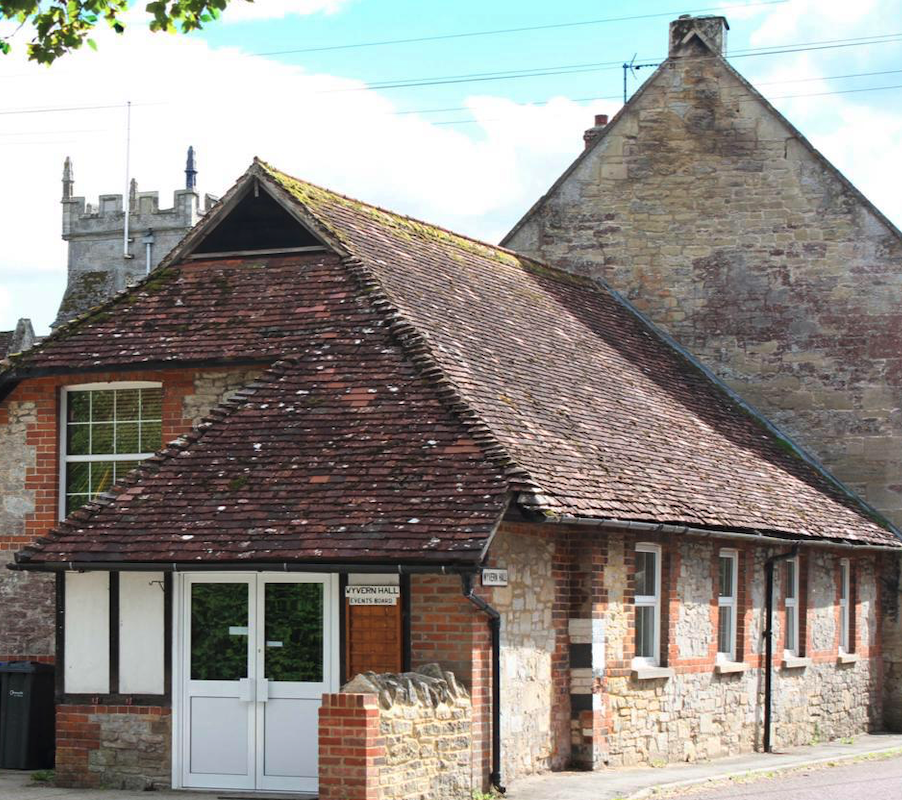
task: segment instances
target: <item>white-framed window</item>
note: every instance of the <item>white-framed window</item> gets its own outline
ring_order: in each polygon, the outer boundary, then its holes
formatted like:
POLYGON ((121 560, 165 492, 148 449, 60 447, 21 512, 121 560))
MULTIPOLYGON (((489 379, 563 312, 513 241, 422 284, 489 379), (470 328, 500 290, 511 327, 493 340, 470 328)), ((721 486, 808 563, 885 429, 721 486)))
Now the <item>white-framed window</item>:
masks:
POLYGON ((839 563, 840 569, 839 573, 840 589, 839 596, 840 618, 840 639, 839 646, 840 652, 848 654, 852 652, 850 637, 851 627, 851 600, 850 561, 842 558, 839 563))
POLYGON ((634 664, 656 666, 660 665, 661 551, 660 546, 646 543, 637 543, 635 554, 635 641, 634 664))
POLYGON ((108 490, 111 485, 159 449, 162 444, 162 388, 160 383, 146 382, 98 383, 64 387, 61 400, 60 450, 61 456, 60 493, 60 519, 65 517, 100 493, 108 490))
POLYGON ((800 651, 799 646, 799 591, 798 558, 793 558, 785 561, 785 595, 784 599, 785 613, 784 649, 787 656, 798 656, 800 651))
POLYGON ((731 549, 723 549, 719 551, 718 566, 718 624, 717 661, 736 661, 736 654, 738 564, 738 551, 731 549))

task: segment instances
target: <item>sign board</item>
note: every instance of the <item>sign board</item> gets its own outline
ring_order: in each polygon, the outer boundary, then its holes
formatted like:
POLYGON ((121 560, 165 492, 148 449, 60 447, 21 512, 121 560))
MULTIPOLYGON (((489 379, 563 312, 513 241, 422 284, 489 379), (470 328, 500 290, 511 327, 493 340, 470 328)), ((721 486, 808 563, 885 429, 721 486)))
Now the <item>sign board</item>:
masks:
POLYGON ((396 585, 347 585, 345 591, 345 595, 351 605, 397 605, 400 594, 400 587, 396 585))
POLYGON ((508 569, 482 569, 482 586, 496 586, 503 587, 508 585, 508 569))

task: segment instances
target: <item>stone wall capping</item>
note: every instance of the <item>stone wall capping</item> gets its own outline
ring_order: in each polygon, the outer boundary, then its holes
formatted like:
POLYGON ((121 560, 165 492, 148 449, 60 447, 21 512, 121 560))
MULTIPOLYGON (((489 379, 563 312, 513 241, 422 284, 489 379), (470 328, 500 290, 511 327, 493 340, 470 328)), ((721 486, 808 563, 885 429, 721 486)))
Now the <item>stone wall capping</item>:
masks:
POLYGON ((636 667, 632 669, 631 674, 632 679, 637 681, 654 680, 669 680, 675 676, 675 670, 671 667, 654 667, 649 666, 645 667, 636 667))
POLYGON ((781 668, 785 670, 788 669, 804 669, 812 665, 812 659, 808 657, 797 657, 793 656, 785 658, 781 663, 781 668))
POLYGON ((856 663, 859 661, 860 657, 858 653, 839 653, 837 659, 837 664, 842 665, 851 665, 856 663))
POLYGON ((715 674, 732 674, 745 672, 751 668, 749 664, 742 662, 718 662, 715 666, 715 674))

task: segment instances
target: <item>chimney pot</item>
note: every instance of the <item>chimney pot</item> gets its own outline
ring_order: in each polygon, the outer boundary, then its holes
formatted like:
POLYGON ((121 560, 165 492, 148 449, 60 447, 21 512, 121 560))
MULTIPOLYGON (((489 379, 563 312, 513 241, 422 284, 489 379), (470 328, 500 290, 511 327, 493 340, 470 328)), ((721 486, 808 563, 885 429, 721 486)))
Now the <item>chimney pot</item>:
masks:
POLYGON ((583 137, 585 149, 588 149, 594 141, 599 135, 601 131, 608 123, 608 115, 604 114, 596 114, 594 117, 594 126, 586 130, 583 137))

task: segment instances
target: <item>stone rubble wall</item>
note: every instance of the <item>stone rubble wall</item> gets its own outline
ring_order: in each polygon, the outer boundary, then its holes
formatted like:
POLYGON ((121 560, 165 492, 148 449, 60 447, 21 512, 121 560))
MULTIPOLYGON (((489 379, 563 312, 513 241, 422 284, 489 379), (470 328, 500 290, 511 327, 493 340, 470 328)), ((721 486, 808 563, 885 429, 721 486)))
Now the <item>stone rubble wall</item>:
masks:
POLYGON ((445 672, 435 663, 414 672, 395 674, 365 673, 357 676, 342 688, 342 694, 324 696, 320 714, 320 762, 319 795, 322 800, 471 800, 473 792, 471 751, 472 711, 469 694, 450 672, 445 672))
POLYGON ((53 576, 9 571, 5 565, 13 560, 14 553, 30 541, 25 526, 25 519, 35 511, 35 489, 27 483, 28 472, 35 469, 37 442, 27 434, 35 427, 38 417, 36 404, 30 400, 13 400, 0 409, 0 661, 16 658, 48 660, 54 649, 54 631, 53 576))
POLYGON ((57 734, 56 783, 60 786, 146 791, 170 787, 171 782, 171 717, 169 709, 160 707, 84 706, 64 706, 57 706, 57 734))
POLYGON ((183 416, 196 426, 211 409, 229 399, 239 390, 256 380, 263 372, 259 369, 216 371, 203 371, 196 374, 194 381, 194 391, 183 398, 183 416))
MULTIPOLYGON (((638 537, 624 533, 610 540, 605 580, 609 591, 607 619, 609 665, 603 687, 610 707, 606 740, 608 765, 623 766, 669 761, 692 761, 751 751, 760 745, 763 734, 764 671, 763 667, 764 561, 770 553, 762 548, 741 548, 740 578, 751 601, 741 611, 744 630, 741 661, 748 667, 743 672, 719 674, 715 671, 716 637, 715 573, 713 567, 716 550, 732 543, 699 542, 688 537, 671 545, 670 562, 674 572, 678 614, 671 614, 670 629, 662 631, 662 650, 674 674, 668 679, 637 680, 627 665, 632 646, 631 637, 628 554, 638 537)), ((812 663, 801 669, 782 669, 782 583, 777 572, 777 596, 774 632, 774 741, 777 746, 788 747, 853 736, 881 728, 881 660, 876 624, 877 574, 873 557, 853 559, 856 582, 856 664, 838 664, 839 639, 837 597, 839 551, 818 551, 805 549, 801 569, 807 570, 808 590, 805 602, 808 635, 804 654, 812 663)), ((661 598, 674 603, 674 596, 661 598)))
POLYGON ((503 525, 494 539, 491 559, 508 570, 509 586, 493 588, 490 603, 502 614, 501 637, 501 677, 503 686, 501 722, 502 772, 506 781, 553 768, 554 738, 552 708, 554 704, 554 687, 552 664, 556 641, 553 613, 555 594, 555 579, 553 573, 554 543, 550 537, 528 536, 506 530, 503 525))

